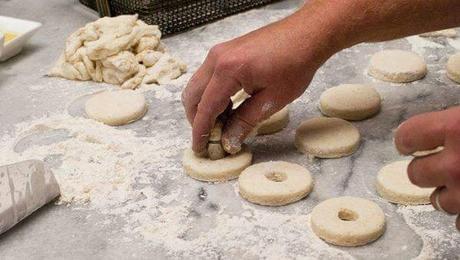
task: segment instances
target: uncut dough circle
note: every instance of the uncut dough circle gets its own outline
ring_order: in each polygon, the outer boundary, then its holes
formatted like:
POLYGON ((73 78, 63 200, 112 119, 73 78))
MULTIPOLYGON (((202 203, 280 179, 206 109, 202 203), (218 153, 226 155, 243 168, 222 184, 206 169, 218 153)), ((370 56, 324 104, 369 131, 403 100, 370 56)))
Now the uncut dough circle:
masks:
POLYGON ((320 158, 337 158, 350 155, 358 149, 360 142, 360 135, 358 129, 356 128, 350 123, 342 119, 334 118, 318 117, 302 122, 296 131, 295 140, 295 144, 298 150, 308 155, 320 158))
POLYGON ((410 162, 409 159, 405 161, 400 161, 394 162, 383 167, 378 173, 376 187, 378 192, 381 197, 393 203, 408 205, 430 204, 430 196, 434 189, 435 188, 421 188, 411 183, 407 173, 407 168, 410 162))
POLYGON ((251 202, 257 204, 269 206, 280 206, 295 202, 305 197, 311 192, 313 185, 312 177, 309 171, 303 167, 299 165, 282 161, 271 161, 262 163, 255 164, 245 169, 241 174, 238 181, 239 185, 239 192, 242 197, 251 202), (287 178, 284 180, 279 182, 268 179, 265 175, 271 173, 282 174, 287 178))
POLYGON ((457 53, 449 58, 447 65, 447 76, 452 80, 458 83, 460 83, 460 53, 457 53))
POLYGON ((123 125, 133 122, 143 117, 147 110, 147 104, 143 95, 132 90, 120 90, 116 91, 107 91, 96 94, 89 99, 88 100, 85 105, 85 111, 88 117, 90 118, 108 125, 114 126, 123 125))
POLYGON ((197 157, 191 148, 185 150, 183 158, 183 166, 187 174, 191 177, 200 181, 217 182, 222 182, 238 178, 241 172, 251 164, 252 160, 252 154, 249 148, 244 145, 239 153, 222 158, 224 159, 212 160, 205 158, 197 157))
POLYGON ((381 208, 374 202, 361 198, 344 196, 346 197, 339 197, 326 200, 315 206, 311 214, 311 226, 315 234, 327 242, 335 245, 344 246, 357 246, 364 245, 376 240, 384 233, 385 227, 385 215, 381 208), (354 212, 357 216, 356 220, 345 221, 339 218, 339 211, 348 210, 354 212))
POLYGON ((257 128, 257 134, 259 135, 263 135, 272 134, 280 131, 285 127, 286 127, 289 122, 289 110, 287 106, 282 109, 261 123, 260 124, 257 128))
POLYGON ((320 98, 320 105, 319 107, 322 113, 327 116, 341 118, 347 120, 362 120, 370 117, 376 114, 380 111, 381 102, 381 98, 378 92, 372 86, 361 84, 344 84, 330 88, 324 92, 322 94, 320 98))
POLYGON ((423 78, 427 72, 427 68, 424 59, 417 54, 409 51, 397 50, 384 50, 375 54, 371 57, 369 69, 368 71, 369 75, 377 79, 390 82, 400 83, 411 82, 423 78))

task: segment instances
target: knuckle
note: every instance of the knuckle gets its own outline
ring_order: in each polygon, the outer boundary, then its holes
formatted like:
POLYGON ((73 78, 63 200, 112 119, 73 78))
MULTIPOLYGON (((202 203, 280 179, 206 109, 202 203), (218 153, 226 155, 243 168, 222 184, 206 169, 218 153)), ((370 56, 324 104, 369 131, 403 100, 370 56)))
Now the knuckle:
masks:
POLYGON ((233 55, 229 54, 231 55, 226 55, 219 58, 216 63, 215 68, 215 72, 219 74, 226 74, 230 73, 230 75, 234 75, 232 74, 239 68, 242 63, 241 58, 237 55, 233 55))
POLYGON ((208 54, 208 58, 209 57, 213 59, 216 59, 220 57, 226 52, 227 48, 225 44, 223 43, 221 43, 216 45, 211 48, 208 54))

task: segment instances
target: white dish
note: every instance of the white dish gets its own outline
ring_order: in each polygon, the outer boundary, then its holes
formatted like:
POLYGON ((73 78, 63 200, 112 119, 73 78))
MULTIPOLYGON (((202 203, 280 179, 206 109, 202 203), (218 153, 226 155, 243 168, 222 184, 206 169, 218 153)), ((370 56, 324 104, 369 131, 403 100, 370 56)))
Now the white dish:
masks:
POLYGON ((14 56, 19 53, 27 42, 32 36, 42 25, 41 23, 37 22, 19 19, 4 16, 0 16, 0 32, 5 31, 10 32, 16 34, 16 37, 12 40, 5 44, 3 35, 4 34, 0 33, 0 61, 4 61, 14 56))

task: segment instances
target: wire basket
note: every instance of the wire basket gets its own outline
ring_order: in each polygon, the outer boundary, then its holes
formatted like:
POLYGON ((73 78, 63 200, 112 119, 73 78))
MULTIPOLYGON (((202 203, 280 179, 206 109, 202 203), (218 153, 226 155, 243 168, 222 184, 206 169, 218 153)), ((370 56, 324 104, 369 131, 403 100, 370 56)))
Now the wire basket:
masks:
POLYGON ((149 24, 158 24, 164 36, 184 31, 227 16, 274 2, 280 0, 78 0, 83 4, 94 10, 99 11, 101 16, 115 16, 123 14, 133 14, 137 13, 142 20, 149 24))

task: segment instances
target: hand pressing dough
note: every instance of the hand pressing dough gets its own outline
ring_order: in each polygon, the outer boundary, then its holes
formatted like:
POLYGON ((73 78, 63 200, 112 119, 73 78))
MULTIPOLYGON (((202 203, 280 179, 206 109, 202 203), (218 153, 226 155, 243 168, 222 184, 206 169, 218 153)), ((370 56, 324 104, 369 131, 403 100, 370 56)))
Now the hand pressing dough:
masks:
POLYGON ((298 150, 308 155, 320 158, 337 158, 350 155, 358 149, 360 142, 360 135, 358 129, 356 128, 350 123, 342 119, 334 118, 318 117, 305 121, 297 128, 295 138, 295 144, 298 150))
POLYGON ((234 155, 228 155, 228 156, 218 160, 213 160, 206 158, 199 157, 190 149, 185 149, 183 160, 183 166, 187 174, 191 177, 200 181, 217 182, 221 182, 231 180, 237 178, 243 170, 251 164, 252 160, 252 154, 249 148, 243 145, 242 150, 238 153, 234 155))
POLYGON ((371 117, 379 112, 381 104, 381 98, 378 92, 372 86, 360 84, 345 84, 333 87, 323 92, 320 98, 320 105, 319 107, 322 113, 327 116, 341 118, 347 120, 362 120, 371 117))
POLYGON ((147 104, 143 95, 132 90, 117 90, 119 91, 103 92, 96 94, 87 101, 85 106, 85 110, 88 117, 97 121, 113 126, 124 125, 135 121, 143 117, 147 110, 147 104))
POLYGON ((239 192, 242 197, 251 202, 262 205, 271 206, 280 206, 295 202, 305 197, 311 192, 313 185, 311 174, 308 170, 301 166, 296 164, 280 161, 272 161, 253 165, 245 169, 239 177, 239 192))
POLYGON ((329 199, 318 204, 313 210, 311 216, 311 226, 315 234, 327 242, 335 245, 344 246, 359 246, 364 245, 376 240, 384 233, 385 227, 385 215, 381 208, 374 202, 361 198, 345 196, 329 199))
POLYGON ((257 131, 257 135, 263 135, 272 134, 280 131, 288 125, 289 121, 289 111, 288 106, 287 106, 282 109, 274 114, 272 116, 265 120, 257 126, 256 125, 257 131))
POLYGON ((381 197, 391 202, 405 205, 409 205, 430 204, 430 196, 434 189, 435 188, 421 188, 411 183, 408 176, 407 169, 410 162, 409 160, 405 161, 398 161, 385 166, 379 171, 377 178, 376 188, 381 197))
POLYGON ((452 80, 458 83, 460 83, 460 53, 457 53, 449 58, 447 65, 447 76, 452 80))
POLYGON ((415 53, 409 51, 397 50, 383 50, 373 55, 370 61, 370 64, 368 72, 370 76, 384 81, 400 83, 411 82, 423 78, 427 72, 427 68, 424 59, 415 53))

